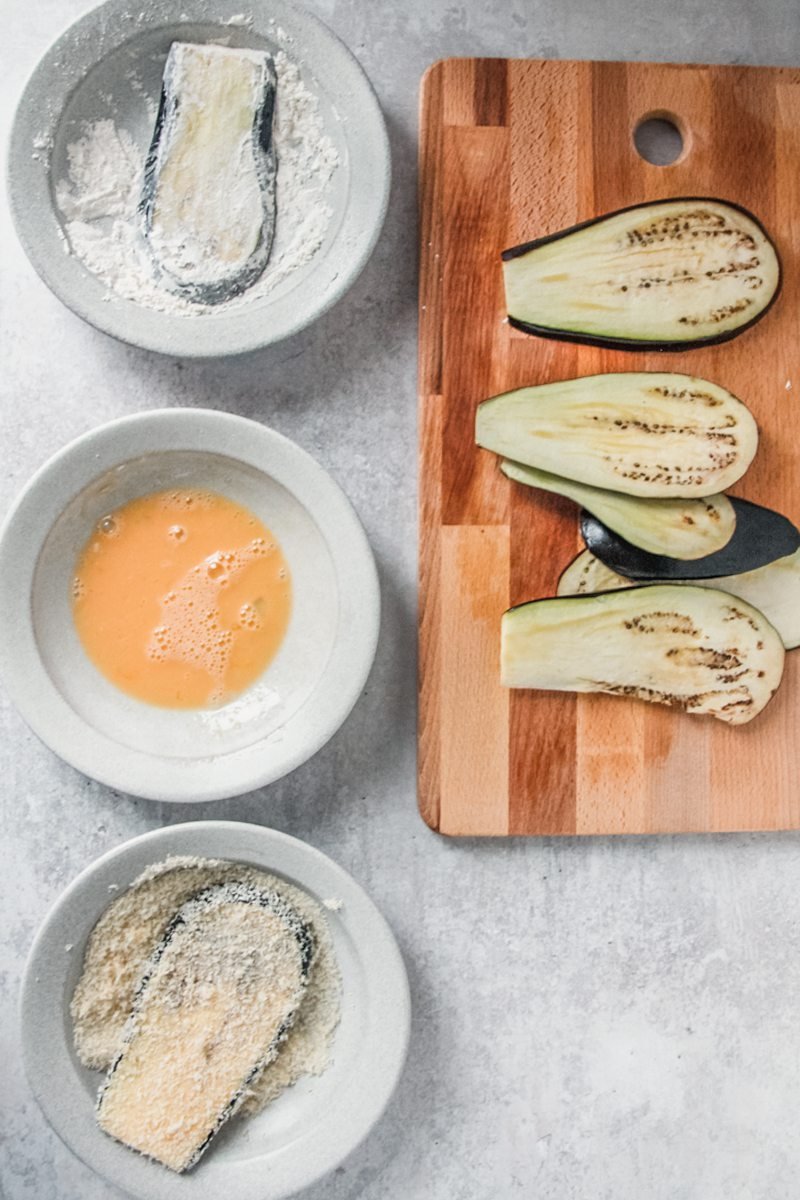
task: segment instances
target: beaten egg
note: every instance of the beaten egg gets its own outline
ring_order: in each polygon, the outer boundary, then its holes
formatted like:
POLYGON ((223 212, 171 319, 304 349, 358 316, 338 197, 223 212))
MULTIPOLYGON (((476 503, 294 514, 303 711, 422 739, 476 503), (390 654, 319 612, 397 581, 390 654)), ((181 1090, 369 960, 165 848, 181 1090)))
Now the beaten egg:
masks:
POLYGON ((273 534, 250 510, 217 493, 196 489, 165 490, 137 498, 102 517, 80 554, 73 579, 72 608, 75 625, 86 654, 107 679, 132 697, 159 706, 188 709, 222 704, 243 691, 259 677, 277 653, 288 626, 291 607, 291 582, 287 564, 273 534))

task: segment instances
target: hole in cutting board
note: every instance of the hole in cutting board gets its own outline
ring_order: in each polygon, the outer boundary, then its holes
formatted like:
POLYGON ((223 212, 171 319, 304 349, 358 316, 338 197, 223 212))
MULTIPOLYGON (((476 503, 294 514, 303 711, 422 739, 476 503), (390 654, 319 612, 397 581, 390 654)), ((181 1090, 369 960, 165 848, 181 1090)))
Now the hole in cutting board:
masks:
POLYGON ((635 128, 633 136, 634 145, 640 157, 652 165, 665 166, 674 163, 682 154, 684 147, 684 137, 676 122, 667 115, 658 114, 643 118, 635 128))

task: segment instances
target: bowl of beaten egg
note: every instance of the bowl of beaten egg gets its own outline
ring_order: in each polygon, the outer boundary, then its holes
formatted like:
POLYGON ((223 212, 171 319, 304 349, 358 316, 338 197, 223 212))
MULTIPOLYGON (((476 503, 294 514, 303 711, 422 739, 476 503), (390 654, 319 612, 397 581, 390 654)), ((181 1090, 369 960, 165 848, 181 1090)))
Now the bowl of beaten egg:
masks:
POLYGON ((65 761, 108 786, 156 800, 193 801, 226 798, 275 781, 312 756, 343 723, 363 688, 375 654, 379 622, 379 594, 375 565, 365 533, 343 492, 314 460, 294 443, 254 421, 210 410, 161 410, 115 420, 75 440, 41 468, 18 498, 0 534, 0 670, 11 698, 34 732, 65 761))

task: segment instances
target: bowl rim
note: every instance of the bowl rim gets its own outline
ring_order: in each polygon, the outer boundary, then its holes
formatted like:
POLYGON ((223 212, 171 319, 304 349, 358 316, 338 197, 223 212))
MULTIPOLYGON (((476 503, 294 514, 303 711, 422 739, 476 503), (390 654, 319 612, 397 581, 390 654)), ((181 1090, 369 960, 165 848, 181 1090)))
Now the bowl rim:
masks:
POLYGON ((121 417, 89 430, 60 449, 36 471, 14 501, 0 529, 0 676, 16 709, 40 740, 71 766, 108 787, 146 799, 182 803, 206 802, 240 795, 272 783, 310 759, 345 722, 365 686, 376 653, 380 622, 380 590, 374 558, 364 528, 343 490, 312 456, 287 437, 249 418, 210 409, 165 408, 121 417), (339 592, 339 619, 329 658, 311 694, 284 723, 280 742, 270 748, 269 761, 264 763, 264 738, 226 753, 202 758, 169 758, 130 748, 97 731, 77 714, 53 682, 41 658, 35 636, 31 605, 33 583, 41 549, 54 523, 77 493, 113 467, 164 450, 220 454, 254 467, 286 488, 314 521, 329 550, 339 592), (312 705, 315 711, 311 734, 292 733, 292 725, 312 705))
MULTIPOLYGON (((50 152, 36 152, 37 141, 45 135, 54 138, 67 102, 78 85, 104 58, 142 30, 141 13, 125 0, 106 0, 71 23, 42 55, 27 81, 12 120, 6 164, 6 187, 14 228, 31 265, 52 293, 79 317, 101 331, 129 345, 172 356, 203 359, 248 353, 287 339, 316 321, 344 296, 364 268, 378 241, 388 208, 391 186, 391 153, 385 121, 372 83, 349 47, 314 14, 283 0, 250 0, 247 7, 258 29, 259 21, 286 28, 291 38, 289 56, 316 78, 319 74, 335 75, 339 91, 335 104, 348 145, 349 181, 341 221, 332 246, 340 245, 340 252, 325 270, 328 255, 296 287, 285 292, 277 313, 268 302, 244 306, 224 315, 182 316, 151 309, 114 293, 70 252, 53 202, 50 152), (312 298, 306 313, 298 315, 297 297, 300 292, 312 298), (75 76, 74 63, 80 58, 84 68, 75 76)), ((227 35, 235 33, 234 18, 242 13, 237 0, 153 0, 146 10, 149 28, 166 24, 211 24, 227 35)))
POLYGON ((199 1197, 218 1196, 221 1184, 230 1200, 278 1200, 322 1179, 361 1144, 384 1114, 402 1074, 410 1042, 411 1004, 408 974, 392 929, 365 889, 339 864, 311 844, 274 829, 246 822, 206 820, 161 827, 123 841, 89 863, 54 900, 38 928, 27 957, 19 995, 19 1023, 24 1068, 28 1084, 45 1118, 68 1149, 97 1174, 126 1191, 126 1179, 115 1176, 108 1164, 120 1159, 138 1187, 128 1194, 148 1197, 174 1196, 182 1183, 199 1197), (194 1174, 177 1177, 132 1154, 98 1132, 93 1122, 88 1132, 75 1118, 69 1095, 53 1087, 53 1057, 60 1059, 60 1069, 75 1068, 68 1022, 64 1015, 68 974, 74 962, 65 951, 66 942, 74 942, 76 952, 122 887, 110 893, 108 883, 120 884, 120 872, 131 876, 123 886, 127 888, 146 866, 174 853, 239 861, 276 874, 313 895, 332 895, 343 901, 341 908, 325 914, 332 931, 335 924, 357 949, 370 1015, 363 1034, 374 1069, 343 1108, 335 1107, 302 1140, 311 1142, 299 1156, 294 1143, 282 1150, 265 1178, 260 1155, 231 1165, 209 1157, 194 1174), (54 1047, 51 1030, 59 1030, 54 1047), (146 1179, 147 1191, 138 1189, 146 1179))

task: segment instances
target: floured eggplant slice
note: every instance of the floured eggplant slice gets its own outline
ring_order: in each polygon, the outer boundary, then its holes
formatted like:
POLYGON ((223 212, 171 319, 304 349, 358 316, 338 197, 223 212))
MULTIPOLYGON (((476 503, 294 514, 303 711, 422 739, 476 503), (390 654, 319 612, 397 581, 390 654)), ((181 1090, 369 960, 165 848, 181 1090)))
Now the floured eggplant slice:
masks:
POLYGON ((149 964, 135 998, 122 1049, 110 1069, 98 1099, 97 1119, 103 1130, 121 1142, 179 1173, 194 1165, 219 1129, 239 1108, 253 1079, 275 1058, 302 1001, 314 957, 313 931, 279 894, 242 883, 226 883, 206 888, 179 908, 149 964))
POLYGON ((164 71, 160 107, 145 170, 141 205, 145 236, 158 275, 169 288, 195 303, 216 304, 246 290, 262 273, 270 256, 275 224, 276 196, 276 161, 271 133, 277 80, 273 60, 266 52, 175 42, 170 48, 164 71))
POLYGON ((724 547, 705 556, 689 560, 651 552, 631 543, 592 514, 584 511, 581 516, 581 533, 588 549, 614 571, 638 581, 662 581, 674 579, 705 579, 750 571, 793 553, 800 547, 800 531, 784 516, 770 509, 732 496, 730 502, 735 512, 735 531, 724 547))
POLYGON ((582 506, 629 543, 653 554, 667 555, 680 559, 697 559, 724 547, 732 537, 736 522, 735 512, 728 498, 721 494, 695 499, 646 499, 598 488, 507 460, 500 465, 504 475, 517 482, 567 497, 582 506))
POLYGON ((502 255, 508 316, 512 326, 546 337, 625 349, 689 349, 730 340, 763 316, 778 294, 781 279, 780 260, 766 232, 754 215, 734 204, 707 198, 676 198, 626 208, 505 251, 502 255))
POLYGON ((747 469, 757 449, 758 431, 754 418, 743 403, 719 385, 679 373, 627 372, 602 374, 515 390, 480 403, 476 416, 476 440, 479 445, 511 460, 592 486, 642 497, 696 498, 717 494, 736 482, 747 469))
POLYGON ((501 678, 505 686, 581 692, 599 692, 632 697, 676 707, 690 713, 710 715, 731 724, 743 724, 761 712, 781 682, 785 647, 775 629, 757 609, 725 592, 693 586, 653 585, 606 593, 539 600, 510 609, 502 617, 501 678))
MULTIPOLYGON (((710 578, 704 581, 704 586, 712 587, 739 597, 763 613, 779 634, 786 650, 800 646, 800 549, 794 553, 751 571, 734 575, 710 578)), ((583 550, 568 566, 559 579, 556 593, 561 596, 597 593, 637 586, 633 581, 611 570, 588 550, 583 550)), ((672 580, 672 584, 692 586, 693 580, 672 580)))

